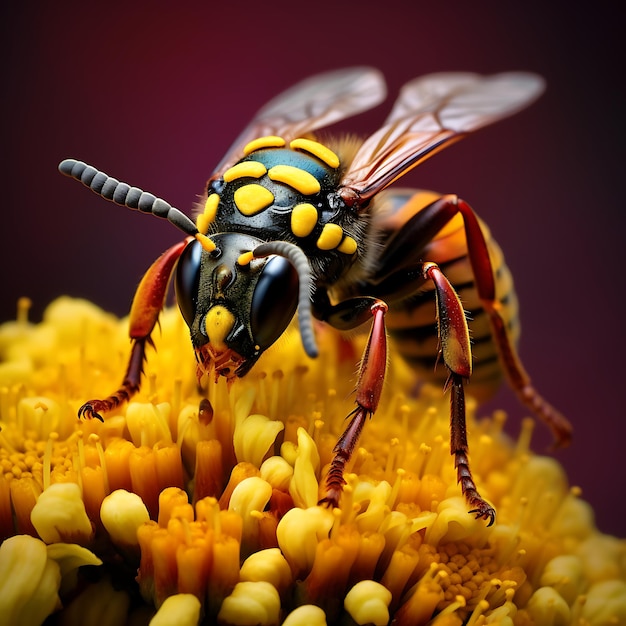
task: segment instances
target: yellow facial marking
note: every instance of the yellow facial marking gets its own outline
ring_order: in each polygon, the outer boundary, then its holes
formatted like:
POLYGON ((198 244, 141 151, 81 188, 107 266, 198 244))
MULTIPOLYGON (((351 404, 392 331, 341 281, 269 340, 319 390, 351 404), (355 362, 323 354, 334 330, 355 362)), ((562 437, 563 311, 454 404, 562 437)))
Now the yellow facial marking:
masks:
POLYGON ((252 183, 241 187, 234 192, 234 202, 241 213, 247 216, 255 215, 269 206, 274 202, 274 197, 272 193, 264 187, 256 183, 252 183))
POLYGON ((264 136, 256 139, 250 142, 244 147, 243 151, 246 156, 251 153, 255 151, 263 148, 274 147, 283 147, 285 144, 285 140, 280 137, 276 136, 264 136))
POLYGON ((318 210, 311 204, 307 203, 303 203, 295 206, 292 211, 291 218, 291 230, 296 237, 306 237, 312 232, 318 220, 318 210))
POLYGON ((231 312, 221 305, 211 307, 205 318, 205 327, 206 333, 213 348, 224 351, 227 347, 224 341, 227 336, 234 326, 235 319, 231 312))
POLYGON ((332 168, 337 168, 340 162, 338 156, 331 150, 318 142, 303 138, 299 138, 290 142, 290 148, 303 150, 315 156, 332 168))
POLYGON ((312 195, 318 193, 321 189, 319 181, 311 174, 297 167, 286 165, 277 165, 268 170, 268 175, 272 181, 285 183, 301 193, 305 195, 312 195))
POLYGON ((248 252, 241 254, 237 260, 237 264, 242 266, 247 265, 254 259, 254 255, 252 251, 248 251, 248 252))
POLYGON ((210 225, 215 219, 220 199, 219 194, 214 193, 209 195, 206 201, 203 213, 199 214, 196 219, 196 226, 201 233, 206 234, 208 231, 210 225))
POLYGON ((317 241, 317 247, 321 250, 330 250, 335 248, 339 245, 343 238, 343 230, 338 224, 326 224, 323 229, 321 234, 317 241))
POLYGON ((246 177, 259 178, 265 174, 267 170, 265 166, 261 163, 256 161, 245 161, 235 165, 224 172, 223 177, 225 182, 230 182, 236 179, 246 177))
POLYGON ((201 233, 195 234, 195 239, 200 242, 204 250, 208 252, 212 252, 216 247, 215 243, 208 237, 201 233))
POLYGON ((346 236, 338 247, 338 251, 348 255, 351 255, 355 253, 357 249, 357 242, 351 236, 346 236))

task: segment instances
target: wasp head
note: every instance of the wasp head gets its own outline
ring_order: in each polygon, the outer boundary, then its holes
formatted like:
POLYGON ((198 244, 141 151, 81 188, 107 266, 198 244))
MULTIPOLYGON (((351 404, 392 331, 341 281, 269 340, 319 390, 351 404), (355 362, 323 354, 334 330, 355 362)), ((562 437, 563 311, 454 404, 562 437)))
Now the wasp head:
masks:
POLYGON ((217 247, 211 253, 204 250, 198 241, 191 241, 180 256, 176 273, 175 286, 180 310, 190 330, 192 342, 198 363, 198 377, 213 371, 216 379, 222 375, 230 381, 247 374, 264 351, 282 335, 295 313, 298 301, 298 275, 288 260, 278 255, 242 262, 242 255, 258 247, 262 242, 256 238, 240 233, 222 233, 210 237, 217 247))

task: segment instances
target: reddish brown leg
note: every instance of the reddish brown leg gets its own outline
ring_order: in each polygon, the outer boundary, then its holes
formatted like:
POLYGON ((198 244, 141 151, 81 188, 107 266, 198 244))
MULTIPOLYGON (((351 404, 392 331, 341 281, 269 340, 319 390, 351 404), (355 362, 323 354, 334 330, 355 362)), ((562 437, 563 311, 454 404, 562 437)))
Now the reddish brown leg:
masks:
POLYGON ((178 258, 187 244, 186 240, 170 248, 153 263, 144 276, 136 292, 131 309, 129 335, 132 341, 131 355, 126 373, 120 388, 104 399, 91 400, 81 406, 78 412, 79 418, 96 419, 103 421, 101 413, 105 413, 114 409, 122 403, 127 401, 139 390, 145 357, 146 344, 151 343, 150 335, 156 324, 163 306, 170 278, 178 258))
POLYGON ((463 384, 463 378, 455 374, 451 374, 450 379, 447 385, 450 389, 451 396, 450 403, 451 408, 450 421, 451 451, 455 458, 455 467, 457 471, 457 482, 461 485, 461 489, 471 509, 469 514, 476 514, 476 519, 481 518, 489 521, 488 526, 492 525, 495 520, 495 510, 480 496, 473 479, 469 465, 465 417, 465 400, 463 384))
POLYGON ((387 360, 386 333, 384 321, 384 316, 387 310, 387 305, 381 301, 377 301, 371 308, 374 318, 365 350, 361 362, 356 390, 356 408, 349 414, 350 422, 340 437, 333 450, 333 456, 326 479, 326 496, 319 503, 332 507, 338 507, 340 498, 345 484, 344 473, 345 467, 351 457, 365 422, 376 410, 380 399, 385 373, 387 360))
POLYGON ((97 399, 91 400, 82 405, 77 413, 79 418, 104 420, 101 414, 111 411, 121 404, 128 401, 140 388, 140 381, 143 370, 143 365, 145 358, 145 346, 146 342, 150 342, 150 337, 142 339, 133 340, 129 362, 127 370, 121 386, 117 390, 107 397, 101 400, 97 399))
POLYGON ((510 338, 500 312, 500 304, 495 295, 495 281, 486 243, 475 214, 469 205, 463 200, 453 197, 450 202, 456 201, 459 212, 463 215, 468 245, 468 251, 476 281, 476 287, 483 306, 489 317, 493 335, 508 381, 520 400, 524 404, 548 426, 553 434, 555 447, 568 445, 571 441, 572 427, 568 420, 542 397, 533 386, 529 376, 524 369, 515 347, 510 338))
POLYGON ((495 510, 480 495, 474 482, 469 465, 466 431, 464 382, 471 376, 471 353, 469 333, 464 311, 457 295, 453 288, 438 266, 432 263, 425 263, 423 267, 423 275, 425 279, 431 279, 435 287, 437 310, 437 317, 442 357, 450 375, 447 385, 451 392, 450 408, 450 421, 451 453, 455 458, 455 467, 457 471, 457 480, 468 503, 472 509, 468 512, 476 514, 476 518, 489 519, 489 526, 493 524, 495 519, 495 510))

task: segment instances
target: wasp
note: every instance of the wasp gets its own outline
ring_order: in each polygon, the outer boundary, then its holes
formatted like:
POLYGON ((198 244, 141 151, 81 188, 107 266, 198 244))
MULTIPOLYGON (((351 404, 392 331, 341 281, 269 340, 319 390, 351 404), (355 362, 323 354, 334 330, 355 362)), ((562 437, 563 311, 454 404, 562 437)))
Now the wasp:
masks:
POLYGON ((337 507, 345 482, 343 474, 366 421, 375 413, 381 396, 387 361, 387 332, 396 343, 399 354, 414 368, 432 378, 436 361, 443 361, 443 381, 450 394, 450 439, 458 480, 471 513, 492 525, 496 511, 479 493, 470 470, 465 421, 465 387, 472 376, 472 390, 479 396, 494 390, 503 371, 520 400, 551 428, 557 445, 570 442, 570 423, 536 391, 515 350, 519 326, 515 293, 499 247, 468 203, 455 195, 412 189, 388 189, 396 180, 434 154, 476 130, 512 114, 534 101, 544 89, 541 77, 518 71, 487 76, 470 73, 439 73, 417 78, 404 86, 381 128, 361 143, 349 139, 321 141, 313 132, 378 105, 386 96, 385 80, 376 68, 358 67, 324 73, 301 81, 265 105, 236 140, 209 180, 194 221, 165 201, 71 158, 62 162, 58 168, 109 201, 166 219, 187 236, 162 254, 147 271, 136 292, 130 314, 131 355, 122 386, 105 399, 90 400, 79 409, 80 418, 99 418, 138 392, 148 343, 164 303, 170 277, 174 276, 176 297, 196 354, 198 380, 208 373, 232 381, 247 374, 262 354, 282 335, 296 314, 304 350, 312 359, 318 355, 314 324, 316 319, 342 331, 372 322, 357 378, 354 408, 335 447, 320 503, 337 507), (473 338, 469 333, 465 304, 471 310, 473 338))

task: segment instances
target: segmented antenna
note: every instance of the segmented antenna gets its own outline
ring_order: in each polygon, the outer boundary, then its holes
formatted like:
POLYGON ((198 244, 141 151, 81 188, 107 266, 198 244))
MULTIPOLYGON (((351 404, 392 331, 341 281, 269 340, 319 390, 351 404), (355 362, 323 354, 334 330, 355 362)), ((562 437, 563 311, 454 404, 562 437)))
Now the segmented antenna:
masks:
POLYGON ((305 253, 297 246, 288 242, 280 241, 272 241, 260 245, 252 251, 255 258, 267 257, 273 254, 286 258, 296 270, 299 280, 298 313, 299 328, 304 349, 309 357, 314 358, 318 356, 318 351, 313 326, 310 295, 312 280, 310 265, 305 253))
POLYGON ((66 159, 59 164, 59 171, 63 174, 79 181, 98 195, 105 199, 126 207, 146 213, 150 213, 160 218, 166 219, 180 230, 195 238, 202 237, 193 221, 186 215, 179 210, 173 207, 166 201, 136 187, 131 186, 112 177, 83 162, 72 159, 66 159))

